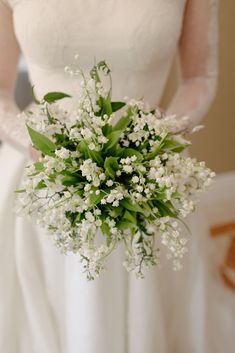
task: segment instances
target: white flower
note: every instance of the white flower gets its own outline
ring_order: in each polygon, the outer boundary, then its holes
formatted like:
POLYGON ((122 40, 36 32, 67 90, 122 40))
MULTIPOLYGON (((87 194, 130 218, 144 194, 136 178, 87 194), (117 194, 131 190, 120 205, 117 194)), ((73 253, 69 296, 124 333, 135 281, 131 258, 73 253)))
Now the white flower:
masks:
POLYGON ((133 175, 132 180, 134 183, 138 183, 139 181, 139 180, 138 176, 134 176, 133 175))
POLYGON ((98 218, 95 222, 96 226, 100 227, 102 225, 102 221, 99 219, 98 218))
POLYGON ((68 159, 70 156, 70 151, 63 147, 55 151, 55 154, 62 159, 68 159))
POLYGON ((133 171, 133 167, 129 165, 125 165, 124 164, 123 169, 126 173, 131 173, 133 171))
POLYGON ((86 184, 84 188, 84 191, 90 191, 91 187, 91 185, 90 184, 86 184))
POLYGON ((93 135, 92 131, 88 128, 84 128, 83 130, 82 128, 80 132, 85 139, 91 139, 93 135))
POLYGON ((94 143, 90 143, 88 146, 90 150, 95 150, 96 147, 94 143))
POLYGON ((104 197, 101 201, 102 204, 109 203, 110 203, 115 207, 117 207, 119 205, 119 201, 123 199, 125 194, 123 187, 119 186, 114 189, 111 190, 109 194, 104 197))
POLYGON ((69 137, 72 139, 81 139, 82 137, 80 132, 78 128, 73 128, 71 129, 70 129, 69 133, 69 137))
POLYGON ((110 187, 113 185, 113 182, 110 178, 106 183, 107 186, 110 187))
POLYGON ((103 144, 104 143, 108 142, 108 139, 104 136, 99 136, 98 138, 98 142, 103 144))
POLYGON ((90 212, 86 212, 85 215, 86 219, 90 222, 94 222, 95 219, 92 213, 90 212))
POLYGON ((131 161, 133 162, 137 160, 137 156, 135 155, 134 155, 130 157, 131 161))
POLYGON ((99 179, 103 181, 104 180, 106 179, 105 173, 101 173, 100 175, 99 173, 99 179))
POLYGON ((100 175, 104 173, 102 173, 102 169, 96 165, 97 164, 90 159, 86 159, 80 166, 80 169, 82 173, 82 176, 86 177, 86 179, 90 182, 92 182, 94 186, 98 187, 100 184, 100 175))
POLYGON ((139 185, 136 187, 136 188, 138 192, 142 192, 143 190, 143 186, 139 185))

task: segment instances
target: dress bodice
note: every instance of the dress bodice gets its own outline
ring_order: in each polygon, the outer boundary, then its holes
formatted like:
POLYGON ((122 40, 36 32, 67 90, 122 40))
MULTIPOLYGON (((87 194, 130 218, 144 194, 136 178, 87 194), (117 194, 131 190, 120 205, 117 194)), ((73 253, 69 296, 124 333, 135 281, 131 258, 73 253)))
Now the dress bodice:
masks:
POLYGON ((117 1, 111 0, 71 0, 67 1, 49 0, 8 0, 13 12, 15 32, 27 63, 31 81, 39 95, 51 90, 62 90, 74 94, 78 87, 77 78, 69 77, 64 71, 64 67, 74 62, 74 55, 79 54, 80 65, 86 70, 92 67, 95 57, 97 62, 105 58, 111 69, 113 80, 113 99, 121 99, 125 96, 138 98, 144 95, 150 104, 157 105, 164 87, 175 52, 181 31, 185 4, 185 0, 121 0, 117 1))

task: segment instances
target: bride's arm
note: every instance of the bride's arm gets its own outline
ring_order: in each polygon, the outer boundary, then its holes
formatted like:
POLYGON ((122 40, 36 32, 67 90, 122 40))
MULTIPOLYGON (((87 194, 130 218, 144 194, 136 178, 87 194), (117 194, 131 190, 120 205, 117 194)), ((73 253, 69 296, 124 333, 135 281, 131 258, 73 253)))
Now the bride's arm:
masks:
POLYGON ((204 116, 207 112, 215 95, 217 86, 218 58, 217 48, 218 44, 218 0, 187 0, 183 25, 182 33, 179 44, 178 57, 178 63, 180 75, 180 82, 179 87, 171 103, 167 112, 175 114, 179 117, 185 115, 190 116, 190 126, 196 125, 204 116))
POLYGON ((29 146, 29 139, 25 128, 17 116, 19 110, 13 98, 17 67, 20 52, 18 44, 14 34, 12 15, 11 10, 0 0, 0 139, 9 143, 20 151, 29 156, 30 149, 29 146))

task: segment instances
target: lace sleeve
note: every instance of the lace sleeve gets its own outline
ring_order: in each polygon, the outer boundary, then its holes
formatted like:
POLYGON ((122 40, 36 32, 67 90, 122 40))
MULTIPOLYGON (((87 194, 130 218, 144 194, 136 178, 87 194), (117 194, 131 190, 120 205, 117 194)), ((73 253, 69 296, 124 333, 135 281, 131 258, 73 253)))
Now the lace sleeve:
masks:
POLYGON ((0 0, 0 139, 9 143, 20 151, 29 156, 29 140, 26 129, 17 116, 19 112, 13 97, 17 66, 19 55, 19 48, 14 33, 11 10, 0 0))
POLYGON ((207 112, 215 96, 217 85, 218 61, 218 4, 219 0, 188 0, 186 6, 182 34, 179 42, 178 59, 178 69, 180 77, 180 83, 175 95, 168 109, 168 113, 176 114, 179 117, 187 115, 190 119, 190 127, 197 125, 207 112))

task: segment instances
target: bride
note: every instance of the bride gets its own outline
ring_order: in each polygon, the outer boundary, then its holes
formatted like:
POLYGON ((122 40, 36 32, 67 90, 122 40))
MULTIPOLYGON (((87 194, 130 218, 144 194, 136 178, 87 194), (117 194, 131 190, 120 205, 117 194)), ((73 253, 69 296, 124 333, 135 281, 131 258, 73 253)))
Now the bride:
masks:
MULTIPOLYGON (((13 98, 14 87, 19 51, 24 54, 31 81, 39 97, 48 91, 59 90, 67 92, 76 98, 79 88, 79 80, 64 73, 64 67, 72 63, 75 54, 79 54, 80 64, 85 70, 91 67, 94 57, 107 60, 111 69, 114 83, 113 100, 122 100, 125 95, 132 97, 144 97, 153 107, 158 105, 166 83, 174 56, 177 51, 180 74, 180 85, 167 111, 180 117, 189 115, 191 125, 197 124, 207 112, 215 93, 217 77, 217 0, 99 0, 0 0, 0 138, 4 143, 0 150, 0 253, 0 303, 0 351, 6 353, 209 353, 233 353, 232 327, 213 305, 213 293, 210 289, 207 262, 207 237, 206 224, 201 213, 197 213, 188 221, 192 230, 189 253, 184 262, 184 269, 179 273, 173 273, 170 267, 164 266, 161 270, 154 268, 149 271, 144 280, 136 279, 134 275, 126 272, 122 265, 123 254, 121 246, 109 260, 106 272, 95 282, 87 282, 82 272, 82 268, 77 255, 62 256, 54 247, 43 230, 26 219, 17 218, 14 212, 14 194, 26 163, 36 157, 23 126, 17 117, 18 109, 13 98)), ((72 109, 73 102, 66 107, 72 109)))

